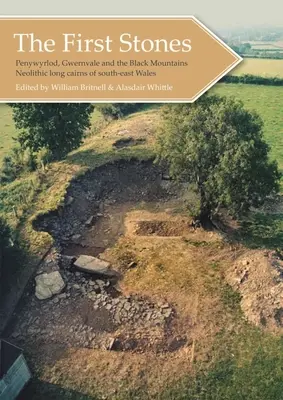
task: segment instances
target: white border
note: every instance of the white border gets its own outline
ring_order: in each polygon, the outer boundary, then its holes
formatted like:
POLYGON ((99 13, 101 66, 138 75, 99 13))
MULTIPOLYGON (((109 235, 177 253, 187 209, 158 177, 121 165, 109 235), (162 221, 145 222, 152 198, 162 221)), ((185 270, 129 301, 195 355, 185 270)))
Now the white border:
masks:
POLYGON ((198 99, 203 94, 216 84, 219 80, 243 61, 243 58, 240 56, 215 34, 194 16, 190 15, 156 16, 145 15, 137 16, 138 15, 116 16, 103 15, 95 16, 84 15, 78 16, 51 16, 53 15, 47 16, 38 15, 32 16, 13 16, 10 15, 6 16, 0 16, 0 21, 3 20, 191 20, 195 23, 221 45, 227 51, 237 58, 234 63, 233 63, 224 70, 192 98, 185 99, 183 98, 174 98, 170 99, 152 98, 149 100, 142 98, 136 99, 132 98, 128 99, 116 99, 103 99, 99 100, 94 98, 85 99, 81 98, 73 99, 60 98, 26 99, 0 99, 0 104, 3 103, 93 103, 91 102, 100 103, 129 103, 133 102, 140 103, 192 103, 198 99))

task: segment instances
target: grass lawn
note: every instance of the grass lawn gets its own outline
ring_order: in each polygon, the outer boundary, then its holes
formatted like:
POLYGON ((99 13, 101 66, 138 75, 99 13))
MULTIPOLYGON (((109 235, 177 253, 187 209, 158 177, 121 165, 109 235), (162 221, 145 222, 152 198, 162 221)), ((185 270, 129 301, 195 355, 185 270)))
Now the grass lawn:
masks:
POLYGON ((250 58, 246 58, 232 71, 232 75, 239 75, 248 74, 264 76, 273 76, 283 77, 283 60, 269 59, 250 58))

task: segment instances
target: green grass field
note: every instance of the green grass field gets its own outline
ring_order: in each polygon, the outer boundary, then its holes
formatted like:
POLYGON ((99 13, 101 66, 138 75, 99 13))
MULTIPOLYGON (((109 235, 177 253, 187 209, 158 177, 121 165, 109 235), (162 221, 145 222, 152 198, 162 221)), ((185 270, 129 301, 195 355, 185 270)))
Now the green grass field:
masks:
POLYGON ((260 115, 264 122, 264 129, 265 139, 271 147, 271 157, 277 161, 281 170, 283 170, 283 87, 263 86, 240 84, 218 84, 209 92, 227 96, 232 96, 241 100, 247 108, 254 110, 260 115))
POLYGON ((12 118, 12 111, 10 107, 8 105, 4 104, 0 104, 0 165, 3 159, 3 158, 7 153, 12 146, 13 144, 13 140, 12 138, 16 136, 16 131, 12 118))
POLYGON ((250 58, 246 58, 230 73, 233 75, 239 75, 248 74, 264 76, 270 76, 275 77, 273 76, 283 77, 283 60, 271 59, 250 58))

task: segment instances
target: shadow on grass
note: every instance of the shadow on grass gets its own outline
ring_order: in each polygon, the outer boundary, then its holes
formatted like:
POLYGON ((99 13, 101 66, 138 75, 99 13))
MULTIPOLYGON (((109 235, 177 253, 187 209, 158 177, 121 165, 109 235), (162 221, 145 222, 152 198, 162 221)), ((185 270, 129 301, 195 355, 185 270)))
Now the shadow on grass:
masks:
POLYGON ((274 357, 270 356, 261 350, 255 353, 251 361, 243 363, 242 365, 238 366, 235 360, 224 360, 219 362, 206 372, 199 373, 195 378, 189 377, 186 378, 174 387, 166 389, 158 399, 167 400, 259 400, 281 400, 283 387, 282 370, 279 357, 274 357))
POLYGON ((265 248, 272 249, 283 248, 283 214, 272 214, 254 213, 246 220, 241 221, 241 227, 237 234, 237 237, 239 234, 239 238, 248 248, 265 248))
POLYGON ((99 152, 92 149, 88 149, 90 150, 85 150, 73 153, 67 156, 66 161, 67 162, 71 164, 82 166, 89 166, 87 167, 99 165, 111 159, 111 155, 112 151, 99 152))
POLYGON ((65 399, 72 400, 99 400, 99 397, 95 395, 93 396, 84 395, 84 394, 70 389, 66 389, 61 387, 57 384, 53 384, 39 380, 40 379, 33 378, 29 383, 24 389, 17 399, 18 400, 61 400, 65 399))
MULTIPOLYGON (((225 357, 212 364, 208 370, 198 370, 195 376, 187 375, 175 382, 168 382, 159 393, 152 396, 148 393, 147 387, 143 386, 119 392, 112 396, 85 395, 77 391, 64 388, 57 384, 53 384, 34 379, 29 384, 24 390, 18 400, 59 400, 63 399, 76 400, 99 400, 103 399, 124 400, 224 400, 282 400, 283 383, 282 366, 282 341, 275 340, 267 352, 262 346, 263 342, 258 343, 256 336, 254 341, 246 343, 246 347, 252 343, 252 352, 247 359, 241 359, 241 363, 235 356, 225 357)), ((225 354, 227 350, 227 345, 223 344, 225 348, 225 354)), ((235 353, 237 346, 233 351, 235 353)))
POLYGON ((107 163, 116 161, 121 159, 128 160, 135 158, 141 160, 146 160, 153 157, 153 153, 148 148, 140 146, 134 146, 130 148, 124 148, 115 150, 109 149, 104 152, 98 152, 92 149, 82 151, 69 155, 66 160, 70 164, 83 166, 91 168, 94 168, 107 163))

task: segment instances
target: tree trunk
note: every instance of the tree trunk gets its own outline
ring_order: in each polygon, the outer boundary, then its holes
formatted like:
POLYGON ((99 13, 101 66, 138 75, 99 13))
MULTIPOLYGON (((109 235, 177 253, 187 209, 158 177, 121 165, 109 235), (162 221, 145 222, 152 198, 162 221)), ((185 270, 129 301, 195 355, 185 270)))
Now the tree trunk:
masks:
POLYGON ((211 225, 211 207, 210 207, 208 202, 207 202, 204 190, 202 186, 200 184, 199 188, 200 192, 200 213, 198 217, 200 222, 203 227, 207 227, 211 225))

